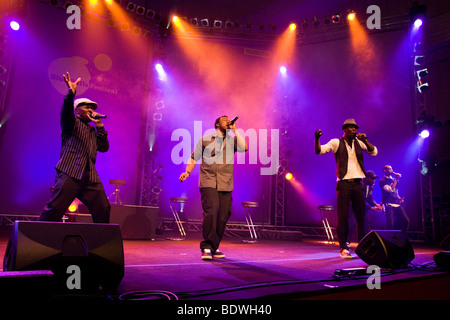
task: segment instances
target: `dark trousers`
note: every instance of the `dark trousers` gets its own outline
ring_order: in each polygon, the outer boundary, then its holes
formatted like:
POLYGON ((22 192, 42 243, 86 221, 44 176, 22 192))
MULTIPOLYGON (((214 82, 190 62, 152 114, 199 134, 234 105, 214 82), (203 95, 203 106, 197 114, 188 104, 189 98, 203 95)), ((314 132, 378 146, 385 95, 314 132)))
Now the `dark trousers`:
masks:
POLYGON ((360 181, 354 179, 352 180, 341 180, 337 182, 336 192, 337 196, 337 214, 338 218, 337 225, 337 233, 339 244, 341 249, 348 249, 348 244, 347 246, 349 231, 349 217, 350 203, 356 220, 358 237, 359 242, 365 235, 365 206, 362 186, 360 181))
POLYGON ((109 223, 111 206, 106 196, 104 188, 101 182, 97 183, 90 183, 86 176, 81 180, 74 179, 64 173, 58 171, 55 178, 55 187, 50 200, 45 207, 43 212, 41 214, 39 220, 44 221, 60 221, 63 216, 74 199, 77 198, 86 205, 90 212, 94 223, 109 223))
POLYGON ((211 249, 213 253, 218 249, 224 233, 227 222, 231 215, 232 201, 232 192, 224 192, 218 191, 214 188, 202 188, 200 189, 203 212, 202 228, 203 240, 200 244, 200 249, 211 249))
POLYGON ((386 223, 386 228, 387 230, 391 230, 395 229, 397 230, 401 230, 405 233, 408 229, 410 221, 403 207, 402 206, 396 207, 391 206, 388 204, 385 205, 386 223))

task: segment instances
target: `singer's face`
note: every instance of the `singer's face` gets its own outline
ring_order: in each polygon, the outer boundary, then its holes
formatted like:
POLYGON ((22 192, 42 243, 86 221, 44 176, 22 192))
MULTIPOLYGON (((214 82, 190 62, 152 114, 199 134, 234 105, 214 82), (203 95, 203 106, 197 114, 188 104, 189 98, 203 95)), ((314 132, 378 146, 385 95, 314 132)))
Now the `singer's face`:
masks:
POLYGON ((350 138, 354 139, 356 137, 357 129, 355 126, 351 125, 348 125, 344 130, 344 135, 350 138))
POLYGON ((82 120, 90 122, 92 120, 88 117, 94 112, 94 108, 90 105, 81 105, 76 108, 75 111, 82 120))
POLYGON ((387 175, 391 175, 393 172, 393 170, 391 166, 385 166, 383 169, 383 170, 386 176, 387 175))
POLYGON ((219 119, 218 128, 218 129, 222 131, 226 131, 226 129, 229 129, 229 125, 230 121, 228 118, 229 117, 222 117, 219 119))

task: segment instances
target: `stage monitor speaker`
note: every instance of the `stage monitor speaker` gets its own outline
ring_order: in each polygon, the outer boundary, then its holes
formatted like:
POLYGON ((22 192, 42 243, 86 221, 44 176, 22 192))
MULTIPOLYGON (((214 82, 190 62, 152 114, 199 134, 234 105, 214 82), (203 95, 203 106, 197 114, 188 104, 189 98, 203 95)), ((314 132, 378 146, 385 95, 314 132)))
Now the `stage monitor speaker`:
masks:
POLYGON ((440 246, 440 247, 446 251, 449 251, 450 249, 450 234, 449 234, 441 241, 440 246))
POLYGON ((74 294, 88 292, 97 292, 102 291, 113 292, 119 285, 124 275, 124 259, 122 239, 119 226, 112 224, 95 224, 30 221, 16 221, 5 254, 3 268, 6 271, 39 270, 51 270, 55 276, 55 291, 69 291, 74 294))
POLYGON ((365 262, 370 265, 376 265, 382 268, 401 268, 407 266, 415 257, 413 249, 405 233, 399 230, 373 230, 362 239, 355 250, 355 253, 365 262))
POLYGON ((433 260, 435 261, 437 267, 443 270, 450 270, 450 251, 443 251, 438 253, 433 256, 433 260))

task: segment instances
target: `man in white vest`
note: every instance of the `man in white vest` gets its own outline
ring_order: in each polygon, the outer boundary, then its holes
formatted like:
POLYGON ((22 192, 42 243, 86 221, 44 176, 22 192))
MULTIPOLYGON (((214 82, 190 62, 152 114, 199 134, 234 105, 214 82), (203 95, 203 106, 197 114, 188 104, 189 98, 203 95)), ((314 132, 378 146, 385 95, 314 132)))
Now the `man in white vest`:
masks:
POLYGON ((364 197, 361 182, 365 176, 365 172, 363 158, 363 150, 374 157, 378 152, 377 148, 368 141, 365 133, 357 133, 358 126, 354 119, 346 119, 342 126, 343 136, 339 139, 331 139, 328 143, 321 145, 319 141, 322 132, 320 129, 315 132, 315 154, 325 154, 332 151, 335 155, 336 164, 337 168, 336 172, 337 180, 336 192, 337 196, 337 233, 340 249, 340 256, 343 258, 352 258, 349 251, 348 241, 349 227, 348 221, 350 205, 351 203, 357 224, 358 242, 365 236, 364 224, 365 214, 365 208, 364 197))

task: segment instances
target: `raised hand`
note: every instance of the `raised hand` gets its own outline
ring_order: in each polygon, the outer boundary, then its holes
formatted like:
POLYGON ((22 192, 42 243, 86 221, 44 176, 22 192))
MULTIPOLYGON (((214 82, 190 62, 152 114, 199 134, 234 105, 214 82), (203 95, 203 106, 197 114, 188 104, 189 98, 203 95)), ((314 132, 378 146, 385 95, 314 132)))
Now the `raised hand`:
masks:
POLYGON ((67 75, 63 75, 65 83, 66 83, 69 88, 71 90, 74 95, 76 91, 76 88, 78 84, 81 80, 81 78, 79 78, 74 82, 71 81, 70 76, 68 71, 66 74, 67 75))

